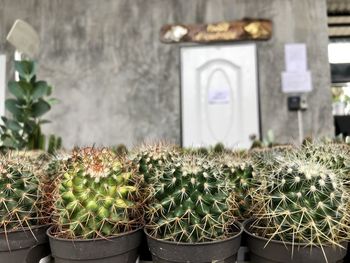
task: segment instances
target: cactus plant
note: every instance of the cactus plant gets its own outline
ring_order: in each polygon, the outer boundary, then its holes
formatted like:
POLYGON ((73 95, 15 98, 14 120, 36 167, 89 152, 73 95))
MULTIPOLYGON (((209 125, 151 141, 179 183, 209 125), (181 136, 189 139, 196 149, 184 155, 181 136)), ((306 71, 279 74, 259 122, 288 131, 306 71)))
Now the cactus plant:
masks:
POLYGON ((341 143, 322 143, 307 143, 301 147, 297 153, 301 158, 311 159, 315 161, 323 164, 332 170, 336 170, 349 179, 350 173, 350 158, 349 156, 350 152, 350 148, 347 144, 341 143))
POLYGON ((180 149, 176 145, 160 142, 153 144, 145 144, 135 149, 131 157, 134 164, 137 166, 137 170, 139 174, 147 183, 151 183, 151 181, 156 181, 165 163, 174 160, 180 153, 180 149))
POLYGON ((230 183, 235 194, 235 200, 239 206, 237 210, 235 210, 235 214, 238 219, 243 220, 250 217, 251 197, 252 192, 254 192, 256 187, 254 166, 252 159, 245 155, 239 154, 223 154, 225 155, 219 156, 218 161, 220 165, 219 169, 224 175, 226 180, 230 183))
POLYGON ((171 161, 167 161, 163 169, 160 173, 156 181, 149 185, 153 199, 148 208, 147 216, 148 220, 147 229, 150 234, 157 238, 178 242, 188 242, 193 243, 224 239, 232 234, 230 231, 230 226, 234 220, 234 211, 238 208, 232 193, 232 189, 225 179, 224 175, 220 171, 216 162, 202 156, 194 154, 187 154, 175 158, 171 161))
POLYGON ((212 150, 213 152, 217 154, 222 153, 224 153, 226 150, 225 145, 222 143, 219 143, 215 144, 212 150))
POLYGON ((0 231, 20 230, 26 227, 31 227, 46 224, 49 218, 45 211, 45 204, 43 199, 44 195, 44 177, 39 166, 41 162, 37 157, 36 152, 34 157, 30 152, 9 152, 0 156, 0 218, 0 231))
POLYGON ((258 190, 254 195, 256 217, 258 218, 253 227, 258 235, 271 239, 292 242, 294 246, 300 244, 312 247, 314 246, 321 247, 328 245, 335 246, 342 246, 342 242, 349 238, 349 225, 350 221, 349 208, 349 195, 345 188, 343 179, 337 175, 335 170, 331 170, 322 164, 311 160, 302 158, 294 154, 288 154, 281 159, 275 159, 275 165, 259 179, 261 183, 258 190))
POLYGON ((71 239, 75 239, 80 238, 87 239, 113 236, 133 229, 142 223, 142 212, 140 205, 140 192, 139 183, 133 171, 129 169, 127 163, 117 157, 113 151, 105 148, 97 149, 89 148, 74 149, 71 158, 63 163, 65 169, 61 169, 54 197, 55 201, 55 223, 57 228, 56 235, 71 239))
POLYGON ((118 144, 118 145, 112 148, 112 149, 116 154, 121 156, 126 155, 127 155, 129 151, 128 150, 127 146, 123 144, 118 144))

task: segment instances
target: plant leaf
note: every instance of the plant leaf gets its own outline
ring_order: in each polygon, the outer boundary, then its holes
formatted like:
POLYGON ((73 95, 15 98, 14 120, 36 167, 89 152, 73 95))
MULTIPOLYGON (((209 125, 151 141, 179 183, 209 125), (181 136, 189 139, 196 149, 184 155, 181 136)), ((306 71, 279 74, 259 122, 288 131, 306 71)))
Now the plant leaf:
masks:
POLYGON ((21 110, 18 106, 17 101, 14 99, 7 99, 5 102, 5 106, 8 111, 15 115, 19 115, 21 114, 21 110))
POLYGON ((28 61, 24 60, 22 61, 15 61, 15 69, 19 74, 21 77, 27 80, 28 83, 35 74, 35 63, 32 61, 28 61))
POLYGON ((2 142, 2 145, 9 148, 15 148, 16 146, 16 140, 14 138, 10 137, 6 137, 2 142))
POLYGON ((26 95, 26 93, 22 86, 18 83, 20 82, 13 81, 9 81, 8 86, 9 91, 16 97, 19 98, 24 98, 26 95))
POLYGON ((49 87, 45 81, 38 81, 40 82, 36 82, 33 90, 32 99, 35 100, 36 100, 48 94, 49 90, 49 87))
POLYGON ((36 116, 36 118, 41 116, 47 112, 51 109, 51 107, 49 103, 41 99, 40 100, 32 105, 32 113, 35 118, 36 116))
POLYGON ((51 98, 47 100, 50 105, 52 106, 56 104, 60 103, 60 100, 55 98, 51 98))
POLYGON ((14 131, 18 131, 22 129, 21 125, 16 121, 14 120, 7 120, 6 125, 10 130, 14 131))

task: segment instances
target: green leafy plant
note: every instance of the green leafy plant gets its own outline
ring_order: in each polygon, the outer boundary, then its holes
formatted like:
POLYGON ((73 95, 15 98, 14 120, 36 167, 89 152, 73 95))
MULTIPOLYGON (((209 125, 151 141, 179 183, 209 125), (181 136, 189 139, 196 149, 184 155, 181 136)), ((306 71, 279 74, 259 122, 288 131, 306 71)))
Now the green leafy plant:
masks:
POLYGON ((321 163, 308 159, 303 158, 294 154, 288 154, 282 159, 275 159, 275 165, 266 170, 264 176, 260 175, 259 179, 261 184, 253 196, 255 207, 255 215, 257 219, 252 228, 255 234, 262 236, 270 240, 279 240, 285 242, 291 242, 295 246, 305 246, 316 247, 333 246, 344 247, 344 242, 349 239, 350 228, 349 201, 349 196, 345 186, 345 182, 342 177, 337 175, 336 170, 331 170, 321 163))
POLYGON ((56 235, 71 239, 75 239, 80 238, 87 239, 113 236, 134 229, 142 224, 142 199, 138 179, 133 171, 129 169, 127 164, 116 156, 111 150, 107 149, 84 148, 74 150, 71 157, 66 161, 61 160, 61 164, 63 169, 52 167, 54 171, 62 171, 58 177, 56 190, 54 192, 54 209, 55 213, 54 220, 56 227, 56 235))
POLYGON ((46 146, 46 137, 42 132, 41 125, 50 122, 42 118, 51 108, 51 106, 58 101, 50 97, 53 88, 46 82, 41 80, 37 80, 35 63, 32 61, 15 61, 15 69, 19 75, 19 81, 9 81, 8 86, 8 90, 15 97, 5 100, 5 107, 11 114, 13 118, 8 118, 4 116, 1 118, 3 123, 0 127, 0 150, 16 149, 20 150, 24 149, 28 150, 39 149, 44 150, 47 148, 47 152, 53 152, 57 149, 61 148, 61 138, 56 138, 53 134, 49 138, 48 146, 46 146))
POLYGON ((237 208, 231 185, 227 183, 216 162, 202 156, 194 154, 185 154, 165 163, 164 169, 158 172, 156 178, 148 185, 152 200, 148 205, 147 214, 148 223, 146 227, 148 232, 154 237, 175 242, 186 242, 193 243, 224 239, 232 235, 232 231, 231 226, 235 219, 234 213, 237 208))
POLYGON ((0 231, 20 230, 24 228, 46 224, 49 219, 44 198, 45 194, 45 185, 46 181, 43 172, 43 162, 41 158, 41 153, 33 152, 10 152, 0 156, 0 231))

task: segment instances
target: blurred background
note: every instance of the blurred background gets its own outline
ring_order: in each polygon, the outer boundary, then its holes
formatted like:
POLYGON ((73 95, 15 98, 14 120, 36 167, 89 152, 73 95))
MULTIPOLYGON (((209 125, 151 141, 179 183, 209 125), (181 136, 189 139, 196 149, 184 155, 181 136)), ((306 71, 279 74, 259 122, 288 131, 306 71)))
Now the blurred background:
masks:
MULTIPOLYGON (((44 131, 62 136, 64 146, 69 148, 75 145, 116 145, 122 143, 130 147, 146 140, 161 139, 188 145, 212 144, 215 140, 222 141, 231 147, 249 147, 247 141, 253 137, 263 139, 272 130, 276 141, 286 143, 298 141, 301 133, 303 137, 333 137, 338 134, 350 135, 350 2, 346 0, 135 0, 0 0, 0 54, 6 55, 6 82, 13 78, 13 56, 15 48, 6 41, 6 36, 16 19, 22 19, 34 27, 40 38, 40 50, 36 60, 38 64, 38 76, 54 86, 54 96, 61 101, 48 113, 52 123, 44 125, 44 131), (253 47, 252 51, 244 51, 248 59, 241 57, 242 63, 248 61, 247 68, 237 80, 228 81, 235 91, 253 89, 239 97, 231 97, 228 103, 235 112, 220 119, 222 105, 211 106, 203 113, 203 108, 191 105, 201 105, 189 89, 210 83, 222 84, 220 80, 198 84, 190 73, 199 65, 190 64, 210 54, 212 47, 215 51, 215 56, 226 56, 230 46, 234 48, 232 52, 240 53, 247 45, 253 47), (257 41, 205 44, 163 44, 159 38, 160 28, 166 24, 204 24, 242 19, 247 17, 272 20, 272 37, 266 41, 257 41), (307 69, 311 73, 312 91, 304 93, 285 93, 282 89, 282 73, 286 71, 286 45, 293 43, 305 44, 307 69), (299 96, 308 107, 296 111, 287 106, 290 96, 299 96), (251 123, 255 124, 251 130, 243 128, 251 123), (196 55, 192 49, 199 50, 205 48, 196 55), (208 135, 200 133, 208 128, 208 135)), ((6 90, 6 96, 0 97, 0 104, 10 95, 6 90)))

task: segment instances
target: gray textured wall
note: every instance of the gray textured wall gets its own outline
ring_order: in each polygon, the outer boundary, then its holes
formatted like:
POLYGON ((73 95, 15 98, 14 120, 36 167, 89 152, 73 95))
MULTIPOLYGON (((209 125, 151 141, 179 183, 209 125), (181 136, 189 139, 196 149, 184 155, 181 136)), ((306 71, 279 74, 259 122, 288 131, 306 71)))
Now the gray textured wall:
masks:
POLYGON ((304 117, 306 135, 333 135, 329 84, 330 80, 327 56, 327 42, 326 5, 325 0, 49 0, 0 0, 0 52, 12 56, 13 49, 4 39, 15 19, 21 18, 33 25, 39 32, 42 42, 39 64, 39 76, 56 86, 55 94, 62 102, 53 109, 50 115, 54 122, 46 126, 46 131, 57 133, 63 137, 65 145, 85 145, 94 143, 108 145, 124 142, 130 146, 145 139, 156 138, 170 139, 176 142, 180 142, 179 71, 179 46, 161 44, 158 39, 158 31, 163 24, 177 22, 185 23, 208 22, 254 17, 273 19, 274 26, 273 38, 269 41, 258 43, 259 81, 261 98, 262 129, 264 134, 272 127, 278 140, 287 141, 297 138, 297 114, 288 112, 286 106, 286 96, 280 92, 280 72, 284 70, 284 44, 288 42, 307 42, 309 66, 312 72, 314 90, 308 97, 310 107, 304 117))

